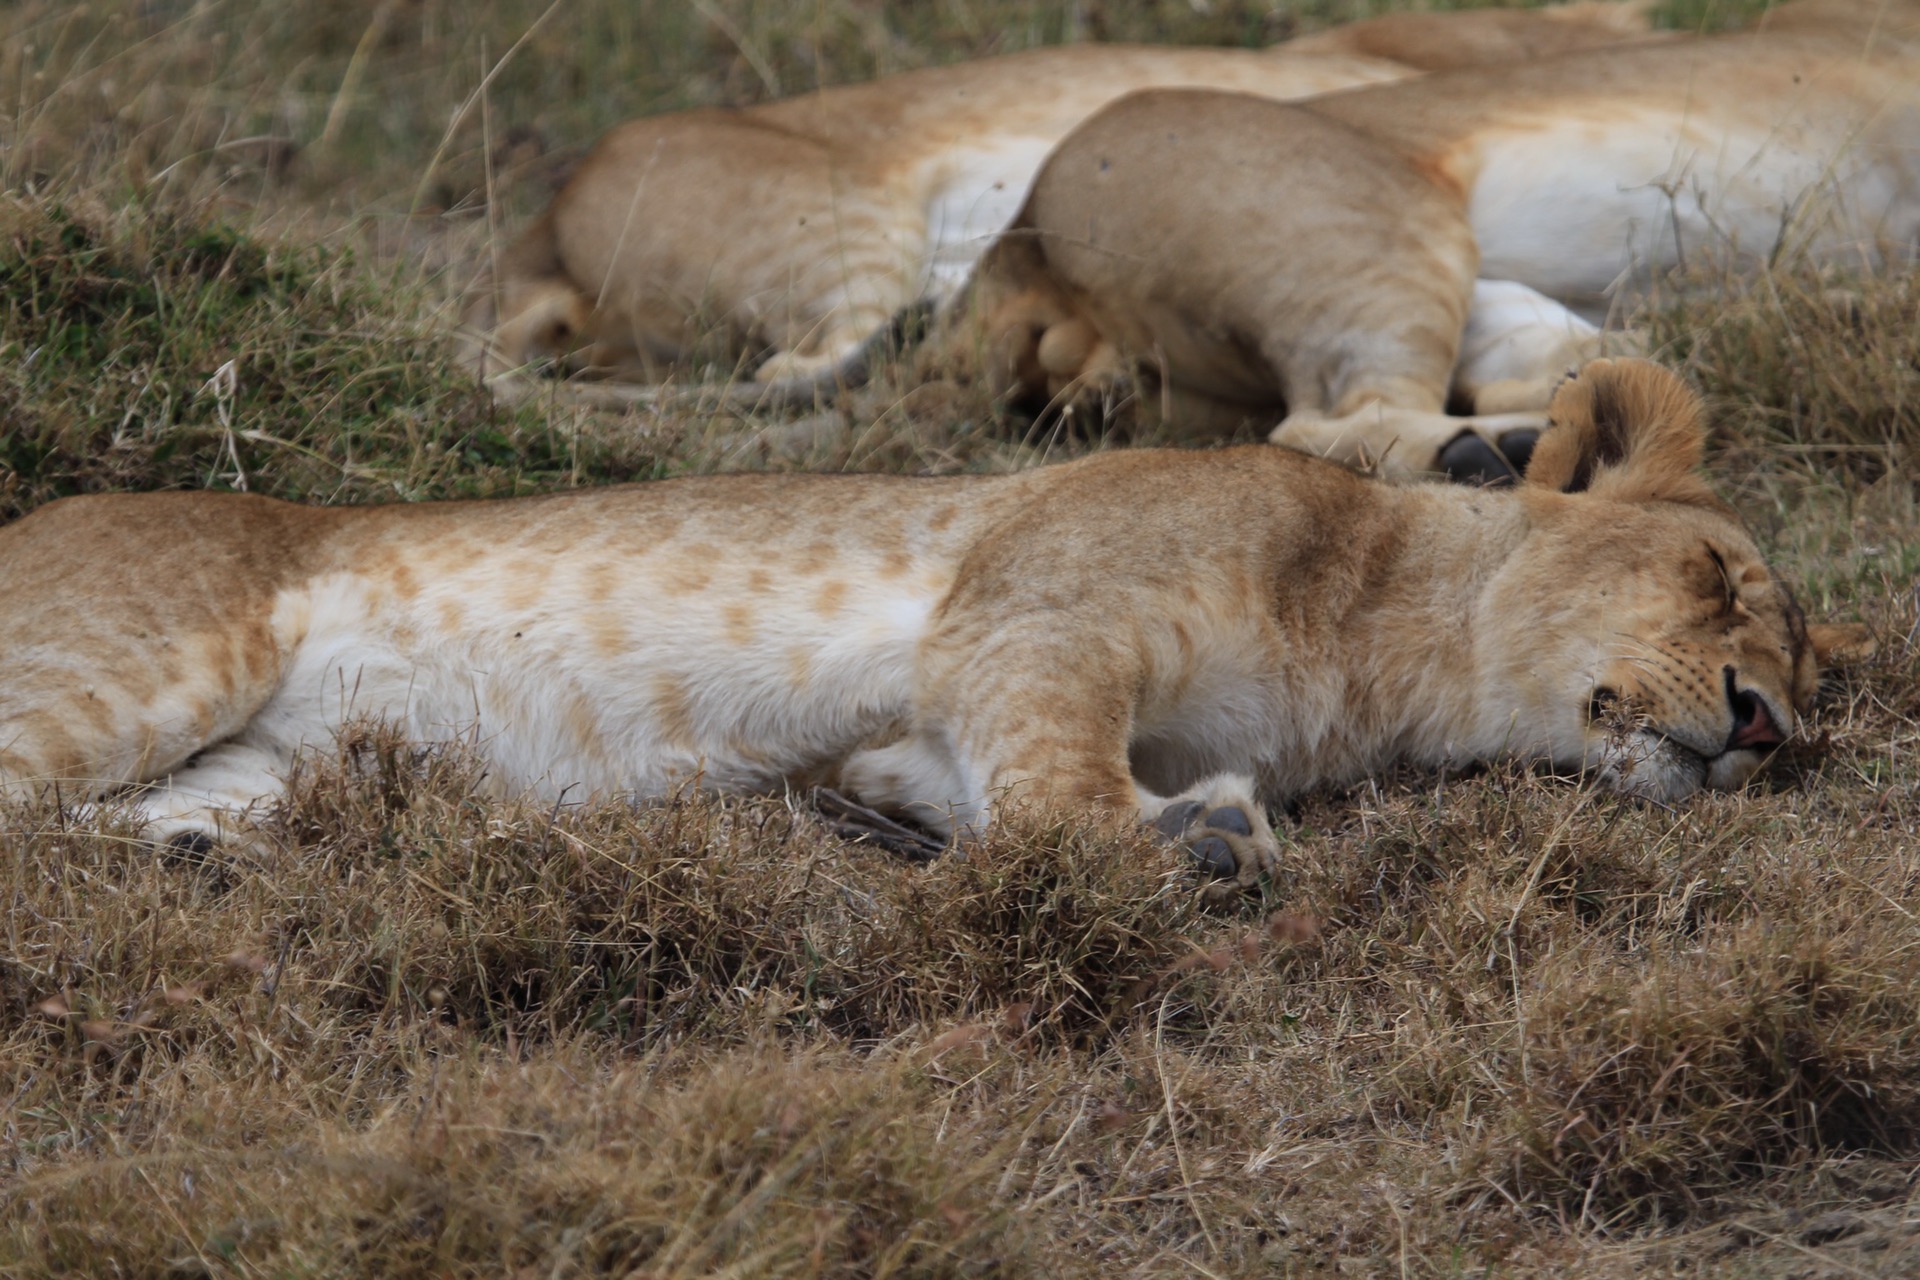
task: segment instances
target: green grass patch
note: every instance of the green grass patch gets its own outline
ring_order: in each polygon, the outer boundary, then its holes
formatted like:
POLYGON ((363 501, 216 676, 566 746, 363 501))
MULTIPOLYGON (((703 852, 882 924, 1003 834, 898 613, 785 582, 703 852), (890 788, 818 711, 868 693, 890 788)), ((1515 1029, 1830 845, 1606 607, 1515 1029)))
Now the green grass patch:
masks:
POLYGON ((621 447, 614 436, 588 439, 534 411, 504 411, 456 360, 443 324, 430 315, 426 290, 401 278, 405 268, 362 265, 349 250, 274 244, 213 220, 134 205, 113 214, 53 202, 13 201, 0 208, 0 410, 9 426, 0 441, 0 520, 62 495, 118 489, 241 489, 291 498, 329 501, 498 495, 655 474, 657 459, 643 447, 621 447))

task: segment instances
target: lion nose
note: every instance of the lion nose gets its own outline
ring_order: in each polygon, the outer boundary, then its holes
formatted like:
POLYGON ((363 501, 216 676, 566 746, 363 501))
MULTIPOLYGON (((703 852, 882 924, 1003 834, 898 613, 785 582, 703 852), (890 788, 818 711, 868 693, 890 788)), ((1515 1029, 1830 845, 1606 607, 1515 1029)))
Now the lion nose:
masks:
POLYGON ((1733 727, 1727 743, 1726 750, 1747 749, 1766 751, 1779 746, 1784 740, 1784 736, 1774 721, 1763 699, 1751 692, 1737 688, 1733 666, 1725 667, 1726 690, 1733 715, 1733 727))

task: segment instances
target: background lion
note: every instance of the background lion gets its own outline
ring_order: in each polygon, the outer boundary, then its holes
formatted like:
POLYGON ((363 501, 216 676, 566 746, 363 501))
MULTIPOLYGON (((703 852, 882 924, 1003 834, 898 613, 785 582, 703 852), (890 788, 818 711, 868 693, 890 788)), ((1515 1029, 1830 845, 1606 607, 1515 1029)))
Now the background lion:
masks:
POLYGON ((908 307, 950 299, 993 236, 1011 220, 1043 158, 1060 137, 1101 106, 1132 90, 1156 86, 1209 86, 1286 99, 1401 78, 1434 67, 1479 65, 1646 36, 1645 3, 1625 4, 1577 4, 1539 12, 1503 11, 1392 15, 1267 51, 1098 45, 1046 48, 826 90, 738 111, 700 110, 647 118, 613 129, 598 142, 544 214, 502 253, 491 297, 469 317, 475 328, 492 330, 496 365, 512 368, 546 357, 565 357, 601 375, 649 381, 709 340, 707 355, 749 357, 757 383, 851 375, 860 353, 908 307))
POLYGON ((967 344, 984 342, 997 387, 1038 401, 1098 396, 1144 365, 1173 425, 1196 432, 1284 410, 1274 441, 1397 474, 1442 471, 1489 480, 1513 474, 1496 443, 1523 467, 1554 381, 1608 341, 1596 326, 1621 293, 1691 259, 1749 266, 1793 255, 1857 266, 1910 256, 1920 241, 1920 72, 1914 6, 1866 0, 1797 0, 1753 32, 1580 51, 1530 64, 1447 73, 1287 105, 1203 90, 1161 90, 1123 98, 1068 136, 1042 169, 1025 209, 982 267, 967 344), (1447 417, 1450 394, 1457 407, 1495 417, 1447 417))

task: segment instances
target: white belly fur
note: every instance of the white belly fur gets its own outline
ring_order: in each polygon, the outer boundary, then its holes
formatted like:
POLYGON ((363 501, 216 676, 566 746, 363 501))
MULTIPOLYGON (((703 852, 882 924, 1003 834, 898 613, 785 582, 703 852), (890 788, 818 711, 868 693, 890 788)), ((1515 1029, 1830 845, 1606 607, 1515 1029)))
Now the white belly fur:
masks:
POLYGON ((709 565, 710 588, 673 593, 664 581, 687 570, 685 562, 633 561, 631 584, 597 605, 581 567, 553 564, 537 598, 530 599, 525 575, 474 572, 442 576, 408 600, 385 581, 347 572, 320 578, 281 601, 282 615, 303 616, 306 626, 278 693, 241 735, 241 742, 288 761, 299 749, 324 746, 349 720, 385 720, 419 741, 469 741, 478 748, 496 791, 575 799, 618 794, 663 795, 689 783, 724 789, 760 789, 834 761, 902 715, 908 708, 915 648, 945 583, 936 577, 880 579, 845 572, 846 594, 824 610, 818 581, 798 575, 759 593, 745 589, 746 567, 736 564, 709 565))
POLYGON ((1897 202, 1898 177, 1868 155, 1843 120, 1822 128, 1762 127, 1709 128, 1677 111, 1649 109, 1628 120, 1559 119, 1492 132, 1477 140, 1481 161, 1470 190, 1469 217, 1482 251, 1481 276, 1516 281, 1599 316, 1610 293, 1654 270, 1691 262, 1766 259, 1782 243, 1828 258, 1852 255, 1862 265, 1873 260, 1881 243, 1912 236, 1912 213, 1888 215, 1897 202))
POLYGON ((1043 136, 998 138, 990 146, 957 151, 944 156, 927 205, 928 241, 927 278, 922 285, 922 296, 943 304, 956 294, 987 247, 1017 216, 1039 170, 1058 139, 1043 136))

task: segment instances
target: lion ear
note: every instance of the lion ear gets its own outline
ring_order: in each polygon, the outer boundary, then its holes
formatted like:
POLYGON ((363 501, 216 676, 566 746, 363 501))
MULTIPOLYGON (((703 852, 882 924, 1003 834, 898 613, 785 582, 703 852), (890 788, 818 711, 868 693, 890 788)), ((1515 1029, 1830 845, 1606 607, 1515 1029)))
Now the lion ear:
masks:
POLYGON ((1600 359, 1588 363, 1557 390, 1548 409, 1549 427, 1541 436, 1526 470, 1526 483, 1569 493, 1586 493, 1618 501, 1715 502, 1710 490, 1696 472, 1705 446, 1702 401, 1677 375, 1649 361, 1634 359, 1600 359))
POLYGON ((1807 633, 1817 667, 1823 670, 1836 666, 1844 666, 1863 661, 1873 655, 1877 649, 1877 643, 1869 629, 1859 624, 1809 623, 1807 633))

